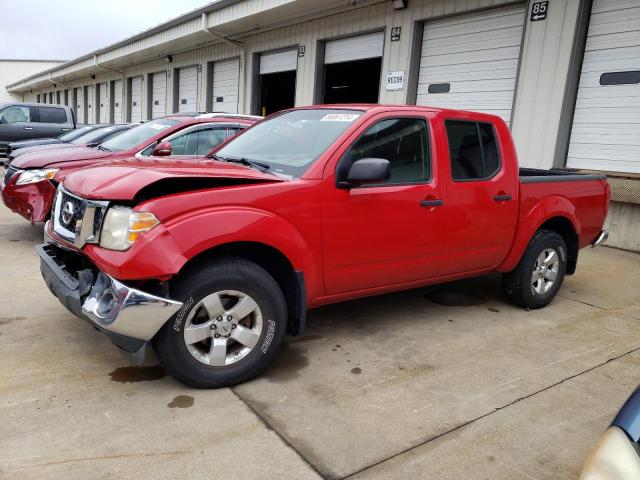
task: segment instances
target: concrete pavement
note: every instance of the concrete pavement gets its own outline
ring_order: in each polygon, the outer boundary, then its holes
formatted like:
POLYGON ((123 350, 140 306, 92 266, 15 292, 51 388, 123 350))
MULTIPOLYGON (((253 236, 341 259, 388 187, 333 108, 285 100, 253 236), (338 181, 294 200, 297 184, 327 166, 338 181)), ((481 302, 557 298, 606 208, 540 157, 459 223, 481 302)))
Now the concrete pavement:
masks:
POLYGON ((67 312, 48 291, 40 277, 34 246, 43 233, 0 205, 0 353, 0 439, 0 478, 330 478, 575 478, 586 455, 640 378, 640 255, 604 248, 582 251, 577 274, 568 278, 557 300, 545 309, 527 312, 506 303, 500 291, 499 276, 489 276, 430 289, 420 289, 330 306, 311 312, 305 337, 290 338, 274 364, 261 378, 230 389, 207 391, 187 389, 169 378, 158 367, 131 368, 107 339, 67 312))

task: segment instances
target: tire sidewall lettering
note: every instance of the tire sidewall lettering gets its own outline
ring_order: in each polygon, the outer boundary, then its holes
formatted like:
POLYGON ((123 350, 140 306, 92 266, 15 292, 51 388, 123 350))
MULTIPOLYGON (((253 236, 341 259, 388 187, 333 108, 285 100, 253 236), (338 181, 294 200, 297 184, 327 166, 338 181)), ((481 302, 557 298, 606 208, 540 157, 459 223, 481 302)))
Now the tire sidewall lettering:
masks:
POLYGON ((276 321, 269 319, 267 322, 267 332, 264 340, 261 346, 261 350, 263 354, 267 354, 269 347, 270 347, 274 337, 276 329, 276 321))
POLYGON ((172 325, 172 329, 176 332, 180 333, 182 328, 183 322, 186 314, 194 303, 193 297, 189 297, 184 303, 176 315, 172 325))

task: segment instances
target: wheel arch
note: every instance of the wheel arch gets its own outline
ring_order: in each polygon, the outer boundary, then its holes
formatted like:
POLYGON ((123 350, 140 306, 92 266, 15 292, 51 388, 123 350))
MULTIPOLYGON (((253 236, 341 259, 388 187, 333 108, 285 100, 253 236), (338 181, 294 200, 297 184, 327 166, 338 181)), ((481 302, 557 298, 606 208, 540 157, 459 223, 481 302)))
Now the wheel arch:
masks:
POLYGON ((515 269, 534 235, 543 228, 556 232, 564 239, 568 252, 567 275, 575 273, 579 249, 579 240, 580 224, 575 207, 566 197, 558 196, 551 196, 538 203, 527 212, 523 213, 517 227, 517 231, 509 254, 498 268, 499 272, 509 272, 515 269))
POLYGON ((221 257, 239 257, 250 261, 258 265, 270 274, 281 288, 287 305, 288 317, 287 329, 290 334, 295 336, 303 334, 306 322, 307 302, 307 290, 304 272, 295 269, 294 265, 284 253, 272 246, 265 243, 253 241, 236 241, 218 245, 202 251, 189 259, 182 267, 179 273, 170 281, 174 282, 204 264, 212 262, 221 257))

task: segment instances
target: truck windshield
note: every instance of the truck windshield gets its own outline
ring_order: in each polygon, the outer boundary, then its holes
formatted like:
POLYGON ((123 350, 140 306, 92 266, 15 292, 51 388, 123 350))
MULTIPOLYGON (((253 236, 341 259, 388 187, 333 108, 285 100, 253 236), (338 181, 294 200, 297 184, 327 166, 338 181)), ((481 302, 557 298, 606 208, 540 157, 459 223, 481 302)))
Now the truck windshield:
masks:
POLYGON ((129 150, 134 147, 146 142, 163 131, 178 124, 178 120, 165 118, 151 121, 145 123, 137 126, 101 144, 101 148, 111 151, 122 151, 129 150))
POLYGON ((244 159, 269 165, 271 171, 299 178, 321 154, 348 128, 362 115, 363 111, 340 109, 304 109, 291 111, 260 123, 240 135, 214 154, 221 159, 244 159))

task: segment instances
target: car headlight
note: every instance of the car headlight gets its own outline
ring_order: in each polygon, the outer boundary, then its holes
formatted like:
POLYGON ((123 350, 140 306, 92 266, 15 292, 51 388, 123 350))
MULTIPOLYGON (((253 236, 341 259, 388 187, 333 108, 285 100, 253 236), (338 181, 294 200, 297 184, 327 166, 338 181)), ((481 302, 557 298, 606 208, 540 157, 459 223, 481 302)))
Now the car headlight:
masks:
POLYGON ((17 185, 20 185, 36 183, 45 180, 49 180, 53 178, 60 169, 54 168, 48 169, 36 169, 23 171, 19 176, 16 182, 17 185))
POLYGON ((136 240, 140 234, 150 230, 160 223, 156 216, 152 213, 148 212, 136 212, 129 208, 116 206, 108 209, 104 220, 100 238, 100 246, 107 249, 123 251, 128 249, 136 240))
POLYGON ((612 426, 605 432, 597 446, 586 461, 580 476, 580 480, 608 480, 612 479, 625 480, 640 479, 640 455, 637 450, 637 445, 633 444, 623 431, 617 427, 612 426))

